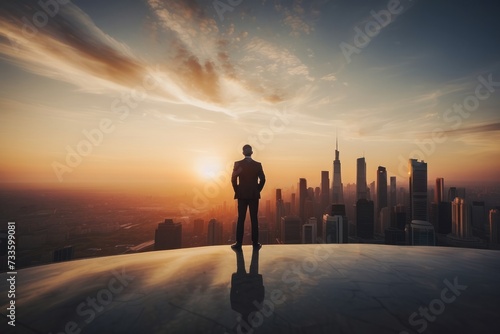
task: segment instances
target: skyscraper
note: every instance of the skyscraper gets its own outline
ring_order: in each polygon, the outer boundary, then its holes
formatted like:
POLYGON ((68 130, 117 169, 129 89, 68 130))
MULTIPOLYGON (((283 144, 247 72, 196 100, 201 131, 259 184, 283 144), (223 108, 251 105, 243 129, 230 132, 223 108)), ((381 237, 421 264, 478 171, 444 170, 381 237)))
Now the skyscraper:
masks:
POLYGON ((159 223, 157 228, 155 232, 155 242, 154 249, 157 250, 176 249, 182 247, 182 223, 174 223, 172 219, 165 219, 164 223, 159 223))
POLYGON ((392 211, 392 208, 398 204, 397 201, 397 189, 396 178, 395 176, 391 176, 390 178, 390 182, 389 201, 388 205, 389 207, 389 211, 392 211))
POLYGON ((411 234, 411 239, 408 243, 411 245, 420 246, 435 246, 435 233, 434 226, 430 223, 426 221, 417 220, 413 220, 410 225, 411 231, 410 236, 411 234))
MULTIPOLYGON (((451 232, 451 201, 455 198, 455 194, 451 195, 454 197, 449 201, 445 201, 444 186, 444 178, 436 178, 436 182, 434 196, 434 201, 431 205, 431 222, 434 227, 436 232, 442 234, 447 234, 451 232)), ((455 192, 453 187, 449 189, 451 192, 455 192)))
POLYGON ((452 233, 457 237, 463 239, 468 239, 472 237, 471 228, 471 223, 469 206, 463 198, 457 197, 452 201, 452 233))
POLYGON ((281 242, 285 244, 301 244, 301 229, 302 223, 300 218, 296 216, 286 216, 281 218, 281 242))
POLYGON ((488 224, 485 203, 484 201, 473 201, 472 203, 471 214, 471 224, 473 228, 477 231, 485 232, 487 229, 488 224))
POLYGON ((195 219, 193 223, 193 234, 197 236, 199 236, 203 235, 204 229, 204 220, 202 219, 195 219))
POLYGON ((341 163, 339 159, 338 138, 336 140, 335 159, 333 163, 333 169, 332 192, 332 203, 336 204, 340 204, 344 203, 343 192, 343 185, 341 179, 341 163))
POLYGON ((449 202, 453 202, 453 201, 457 195, 457 191, 456 187, 450 187, 448 191, 448 200, 449 202))
POLYGON ((435 203, 439 203, 444 201, 444 178, 436 178, 436 187, 434 195, 435 195, 434 201, 435 203))
POLYGON ((374 205, 373 201, 369 201, 366 199, 359 199, 356 204, 356 228, 358 237, 363 238, 372 239, 374 230, 374 205))
POLYGON ((323 218, 323 229, 325 232, 324 243, 348 243, 348 223, 345 219, 345 216, 341 216, 337 215, 336 216, 332 216, 325 214, 323 218))
POLYGON ((363 157, 357 159, 357 168, 356 189, 356 198, 357 200, 362 199, 367 199, 367 191, 366 170, 366 165, 365 158, 363 157))
POLYGON ((302 243, 305 244, 314 244, 316 243, 317 233, 317 219, 314 217, 310 218, 309 217, 308 223, 303 225, 302 226, 302 243))
POLYGON ((275 223, 274 232, 270 237, 273 241, 270 242, 274 242, 275 238, 279 237, 281 234, 281 218, 286 215, 285 212, 285 207, 284 202, 282 198, 282 193, 281 189, 276 189, 276 212, 275 223))
POLYGON ((308 217, 306 217, 305 206, 306 201, 308 197, 307 184, 307 182, 305 178, 300 178, 299 181, 299 216, 302 220, 302 222, 305 222, 308 217))
POLYGON ((379 166, 377 172, 377 185, 376 183, 377 191, 377 215, 379 219, 380 213, 380 212, 383 208, 388 206, 387 199, 387 172, 385 167, 381 166, 379 166))
POLYGON ((406 210, 404 205, 398 204, 392 208, 391 221, 391 227, 397 228, 401 230, 405 230, 406 220, 407 222, 406 215, 406 210))
POLYGON ((409 181, 410 203, 410 214, 411 220, 415 220, 428 221, 427 196, 427 165, 424 161, 420 161, 420 162, 415 159, 409 159, 409 181))
POLYGON ((208 224, 208 228, 207 243, 209 245, 219 245, 223 244, 223 227, 222 222, 219 221, 215 219, 211 219, 208 224))

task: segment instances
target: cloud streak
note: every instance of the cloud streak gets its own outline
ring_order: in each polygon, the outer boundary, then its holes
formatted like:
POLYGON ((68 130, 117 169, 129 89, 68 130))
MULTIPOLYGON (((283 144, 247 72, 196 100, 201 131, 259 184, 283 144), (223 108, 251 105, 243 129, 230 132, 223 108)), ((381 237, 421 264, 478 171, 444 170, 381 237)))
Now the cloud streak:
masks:
POLYGON ((72 3, 60 6, 57 15, 50 17, 46 25, 32 34, 27 34, 23 18, 29 18, 39 9, 37 1, 31 0, 22 3, 9 3, 0 5, 0 54, 25 71, 74 85, 84 92, 96 94, 113 94, 119 91, 127 91, 144 86, 144 80, 149 76, 155 77, 160 83, 154 91, 148 91, 148 98, 169 103, 189 105, 234 116, 252 109, 256 110, 293 98, 293 87, 283 87, 282 83, 292 76, 301 76, 311 79, 307 67, 295 56, 287 50, 261 40, 255 46, 256 39, 247 40, 248 32, 235 32, 234 27, 226 33, 220 32, 216 22, 194 1, 171 1, 149 0, 148 4, 153 16, 154 23, 170 37, 168 41, 172 51, 166 58, 153 63, 138 56, 130 46, 117 40, 99 28, 86 13, 72 3), (243 48, 253 51, 280 67, 281 75, 278 80, 266 80, 262 74, 252 78, 252 68, 245 67, 241 53, 235 60, 234 51, 243 48))

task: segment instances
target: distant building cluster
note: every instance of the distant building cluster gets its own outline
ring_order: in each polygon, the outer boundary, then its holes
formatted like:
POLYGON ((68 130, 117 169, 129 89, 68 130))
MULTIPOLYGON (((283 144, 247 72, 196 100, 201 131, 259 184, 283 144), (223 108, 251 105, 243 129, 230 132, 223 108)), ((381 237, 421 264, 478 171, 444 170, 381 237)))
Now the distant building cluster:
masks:
MULTIPOLYGON (((468 201, 465 188, 453 187, 445 188, 444 178, 440 177, 436 178, 434 188, 428 186, 428 167, 426 162, 415 159, 408 159, 408 187, 398 186, 396 176, 389 176, 385 166, 377 166, 375 181, 367 184, 367 165, 365 156, 356 160, 356 183, 343 185, 338 138, 335 147, 331 181, 329 171, 320 171, 321 181, 318 187, 309 187, 306 178, 299 178, 296 189, 287 195, 285 200, 283 189, 275 189, 274 204, 268 199, 260 210, 259 219, 260 241, 265 244, 365 243, 372 243, 396 245, 431 246, 435 245, 482 248, 500 248, 499 244, 500 236, 499 232, 500 208, 488 208, 484 201, 468 201)), ((223 220, 212 218, 208 220, 197 218, 190 222, 192 228, 189 237, 185 236, 187 246, 221 245, 234 242, 236 219, 235 208, 227 208, 225 202, 223 207, 219 207, 211 212, 212 217, 223 217, 223 220)), ((155 249, 170 249, 182 247, 182 225, 169 219, 159 224, 155 237, 155 249)), ((249 220, 245 225, 245 235, 249 238, 249 220)))

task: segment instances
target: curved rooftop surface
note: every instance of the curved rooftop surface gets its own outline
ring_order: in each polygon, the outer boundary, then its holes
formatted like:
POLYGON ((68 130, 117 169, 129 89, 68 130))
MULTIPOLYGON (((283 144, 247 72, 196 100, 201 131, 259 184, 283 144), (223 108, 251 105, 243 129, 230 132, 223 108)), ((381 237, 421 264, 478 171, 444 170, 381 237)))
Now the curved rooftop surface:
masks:
POLYGON ((6 325, 8 312, 5 297, 10 286, 4 278, 0 283, 2 324, 1 333, 260 333, 487 333, 497 328, 500 311, 500 251, 434 247, 414 247, 358 244, 264 245, 262 249, 254 252, 250 246, 244 246, 242 252, 233 252, 229 246, 216 246, 151 252, 73 261, 18 270, 16 278, 16 328, 6 325))

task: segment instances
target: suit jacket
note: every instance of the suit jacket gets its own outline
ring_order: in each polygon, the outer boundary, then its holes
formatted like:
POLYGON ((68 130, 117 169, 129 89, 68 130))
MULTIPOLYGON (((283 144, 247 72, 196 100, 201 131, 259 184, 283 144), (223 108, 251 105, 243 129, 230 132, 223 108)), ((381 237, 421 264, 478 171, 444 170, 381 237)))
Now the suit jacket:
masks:
POLYGON ((265 177, 261 163, 250 158, 246 158, 235 162, 231 179, 231 181, 235 194, 234 199, 260 199, 260 192, 263 188, 265 183, 265 177))

